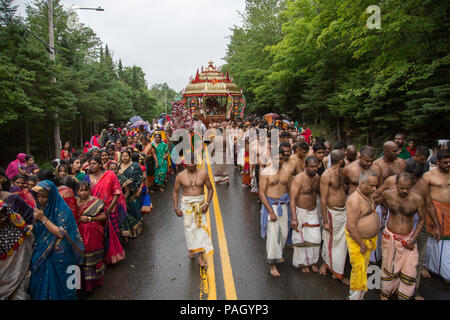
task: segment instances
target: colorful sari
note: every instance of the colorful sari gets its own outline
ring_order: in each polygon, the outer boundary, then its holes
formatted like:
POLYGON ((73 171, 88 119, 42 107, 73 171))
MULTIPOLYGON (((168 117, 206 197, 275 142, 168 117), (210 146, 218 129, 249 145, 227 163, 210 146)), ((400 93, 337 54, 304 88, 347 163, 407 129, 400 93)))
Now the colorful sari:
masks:
POLYGON ((0 300, 25 300, 30 299, 28 292, 30 277, 29 267, 33 251, 34 236, 29 228, 33 224, 34 220, 33 209, 29 206, 17 195, 12 194, 4 200, 0 200, 0 210, 7 214, 7 222, 0 227, 0 263, 0 300))
MULTIPOLYGON (((144 178, 143 182, 142 183, 142 190, 140 199, 141 207, 141 211, 142 215, 150 213, 153 207, 152 205, 151 198, 146 185, 146 179, 144 178)), ((146 166, 142 165, 140 165, 141 169, 143 173, 143 176, 146 177, 146 166)))
POLYGON ((155 184, 161 188, 164 184, 166 180, 168 165, 167 159, 164 159, 164 155, 168 152, 168 148, 167 144, 162 141, 161 141, 157 147, 154 143, 153 145, 155 148, 158 161, 158 166, 157 168, 155 164, 155 184))
POLYGON ((24 166, 25 166, 26 162, 25 160, 26 154, 22 153, 19 153, 17 156, 16 160, 12 161, 8 166, 5 173, 8 178, 8 179, 12 179, 14 176, 19 174, 20 172, 20 168, 24 166))
MULTIPOLYGON (((104 255, 105 223, 105 221, 92 221, 84 223, 79 221, 78 226, 85 248, 84 260, 81 266, 82 276, 82 288, 87 292, 92 291, 95 287, 103 285, 103 280, 105 269, 105 265, 103 261, 104 255)), ((103 212, 104 212, 104 201, 92 196, 85 204, 81 205, 79 198, 78 201, 77 206, 81 216, 95 217, 103 212)))
POLYGON ((19 187, 15 186, 13 186, 10 191, 12 193, 16 194, 26 202, 30 207, 35 208, 36 206, 36 201, 28 189, 24 188, 25 189, 20 189, 19 187))
POLYGON ((77 300, 76 288, 74 284, 73 288, 68 285, 71 275, 69 267, 80 265, 83 259, 84 246, 74 218, 70 209, 59 194, 55 184, 50 181, 46 180, 37 184, 33 190, 39 189, 44 189, 48 191, 48 198, 46 206, 43 210, 45 215, 52 223, 56 225, 64 236, 60 239, 54 235, 39 221, 35 225, 33 231, 36 238, 35 243, 35 249, 33 253, 31 264, 31 273, 30 292, 33 300, 77 300))
POLYGON ((243 169, 242 182, 243 184, 248 186, 249 187, 251 186, 250 171, 249 156, 249 152, 247 151, 245 151, 244 160, 244 165, 243 169))
POLYGON ((78 225, 78 220, 80 215, 78 211, 77 204, 77 199, 74 192, 71 188, 62 185, 62 186, 57 187, 59 193, 71 210, 74 216, 76 222, 78 225))
POLYGON ((151 151, 154 146, 150 143, 148 143, 145 147, 143 151, 143 152, 146 156, 146 167, 147 175, 146 182, 147 186, 151 187, 154 185, 155 179, 155 162, 151 151))
POLYGON ((141 185, 143 181, 143 174, 141 169, 138 163, 133 163, 123 171, 119 170, 120 173, 127 179, 132 179, 133 181, 128 187, 130 190, 129 196, 126 200, 127 210, 127 214, 124 222, 121 227, 122 236, 126 237, 135 238, 141 233, 142 229, 142 222, 141 205, 140 198, 136 197, 136 194, 141 185))
MULTIPOLYGON (((124 259, 125 259, 125 252, 119 240, 120 236, 120 227, 126 216, 126 205, 121 186, 118 179, 114 173, 114 172, 107 170, 104 173, 97 183, 91 187, 91 195, 100 199, 105 203, 105 211, 108 209, 115 195, 119 195, 119 198, 115 208, 111 212, 106 223, 106 233, 104 262, 107 264, 114 264, 124 259)), ((86 175, 85 180, 86 181, 90 182, 89 175, 86 175)))

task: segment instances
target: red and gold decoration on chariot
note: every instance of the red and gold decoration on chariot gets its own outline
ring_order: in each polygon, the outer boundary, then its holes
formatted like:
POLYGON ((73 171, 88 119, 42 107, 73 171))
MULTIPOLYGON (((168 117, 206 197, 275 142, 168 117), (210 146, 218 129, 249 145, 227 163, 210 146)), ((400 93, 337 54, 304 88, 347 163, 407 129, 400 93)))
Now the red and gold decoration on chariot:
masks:
POLYGON ((186 108, 190 110, 191 114, 202 120, 218 119, 223 120, 228 119, 243 118, 246 102, 241 90, 233 82, 228 73, 224 74, 210 61, 207 68, 202 68, 200 73, 198 69, 196 75, 190 82, 183 92, 183 102, 186 108))

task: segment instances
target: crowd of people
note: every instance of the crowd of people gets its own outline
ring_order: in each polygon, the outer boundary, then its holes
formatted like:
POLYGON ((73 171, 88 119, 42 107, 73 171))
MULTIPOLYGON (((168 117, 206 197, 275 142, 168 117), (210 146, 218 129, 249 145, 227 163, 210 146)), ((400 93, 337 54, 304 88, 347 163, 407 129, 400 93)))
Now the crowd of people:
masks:
POLYGON ((141 233, 145 215, 149 214, 153 208, 151 194, 158 191, 163 192, 169 176, 176 167, 168 161, 169 153, 167 135, 159 122, 150 128, 138 127, 133 129, 129 123, 121 128, 116 128, 112 124, 100 134, 96 133, 85 143, 84 150, 74 150, 69 142, 65 143, 59 158, 51 162, 52 170, 41 169, 35 164, 33 155, 20 154, 4 169, 0 167, 0 279, 0 299, 33 299, 37 300, 56 299, 61 300, 81 298, 98 286, 102 286, 106 266, 126 259, 124 247, 130 239, 138 237, 141 233), (79 283, 68 287, 74 266, 79 268, 81 276, 79 283))
MULTIPOLYGON (((423 299, 419 291, 421 276, 430 277, 429 271, 442 277, 446 283, 450 283, 450 245, 449 241, 450 189, 450 153, 447 140, 438 140, 433 149, 423 146, 416 147, 411 139, 406 147, 405 133, 397 133, 393 140, 385 142, 378 153, 376 148, 369 146, 359 147, 339 141, 333 143, 319 137, 313 137, 305 123, 301 126, 291 121, 272 121, 266 118, 249 117, 244 121, 236 123, 230 122, 212 123, 209 127, 218 130, 213 142, 215 149, 225 150, 226 145, 234 146, 232 152, 224 151, 223 156, 231 155, 242 176, 242 185, 251 192, 259 194, 261 206, 261 236, 266 238, 267 260, 272 276, 280 276, 276 264, 284 262, 283 249, 290 246, 293 250, 292 265, 304 272, 318 272, 324 276, 329 270, 333 277, 350 286, 349 299, 362 299, 367 289, 367 269, 369 264, 377 264, 381 269, 381 299, 388 299, 395 293, 399 299, 423 299), (239 149, 225 133, 237 128, 243 129, 231 137, 246 141, 239 149), (271 149, 271 129, 278 129, 279 144, 271 149), (350 279, 343 277, 347 256, 352 267, 350 279), (267 136, 260 134, 264 128, 267 136)), ((229 165, 213 164, 215 183, 228 183, 229 165)))
MULTIPOLYGON (((396 293, 400 299, 420 298, 419 287, 421 275, 429 276, 428 270, 450 280, 449 236, 448 219, 450 202, 449 181, 450 156, 447 140, 432 150, 423 146, 415 147, 412 140, 406 149, 404 134, 400 133, 383 145, 379 158, 374 147, 349 145, 341 141, 332 142, 313 135, 307 125, 292 121, 247 115, 242 120, 210 121, 206 125, 195 118, 193 127, 188 128, 194 143, 196 139, 208 145, 222 152, 213 156, 224 160, 212 165, 214 183, 229 184, 230 162, 241 173, 243 189, 259 195, 261 206, 261 236, 266 238, 267 258, 272 276, 280 276, 276 264, 284 262, 283 251, 287 245, 293 249, 292 265, 306 272, 332 273, 335 278, 350 286, 350 299, 362 299, 367 288, 367 269, 369 262, 381 265, 382 300, 396 293), (347 253, 352 267, 350 280, 343 277, 347 253), (274 131, 278 140, 271 139, 274 131)), ((202 254, 214 252, 204 217, 212 197, 211 182, 203 169, 189 161, 194 153, 181 153, 181 158, 171 159, 172 150, 180 140, 173 142, 172 135, 178 127, 165 116, 147 127, 132 127, 131 123, 117 128, 112 124, 100 133, 96 133, 84 145, 84 150, 74 150, 69 142, 65 143, 59 159, 52 161, 53 170, 39 169, 32 156, 21 153, 4 169, 0 168, 0 299, 75 299, 102 285, 107 266, 125 260, 125 243, 141 234, 145 216, 153 209, 151 195, 157 192, 164 192, 170 175, 177 173, 174 190, 174 208, 177 215, 184 218, 186 240, 191 257, 199 253, 199 265, 207 266, 202 254), (67 287, 71 273, 67 270, 78 265, 82 273, 80 286, 67 287), (182 205, 178 209, 178 193, 183 188, 182 205), (187 225, 187 216, 196 217, 187 225), (206 186, 208 197, 203 194, 206 186)))

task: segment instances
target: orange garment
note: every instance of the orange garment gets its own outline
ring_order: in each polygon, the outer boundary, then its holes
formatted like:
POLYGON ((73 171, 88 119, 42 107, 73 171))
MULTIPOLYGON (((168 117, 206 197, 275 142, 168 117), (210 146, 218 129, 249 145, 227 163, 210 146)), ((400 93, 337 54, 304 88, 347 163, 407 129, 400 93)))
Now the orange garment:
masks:
MULTIPOLYGON (((450 240, 450 203, 444 203, 438 202, 433 200, 433 204, 434 204, 439 222, 441 226, 441 240, 450 240)), ((429 215, 426 215, 426 224, 427 230, 430 234, 434 234, 435 227, 429 215)))

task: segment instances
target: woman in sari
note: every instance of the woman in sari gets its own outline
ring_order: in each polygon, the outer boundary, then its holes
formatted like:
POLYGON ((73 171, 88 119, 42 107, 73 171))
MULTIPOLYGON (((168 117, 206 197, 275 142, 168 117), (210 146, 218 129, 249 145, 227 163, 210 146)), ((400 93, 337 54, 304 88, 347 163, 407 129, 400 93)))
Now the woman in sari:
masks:
POLYGON ((78 225, 79 214, 77 206, 77 200, 75 195, 76 189, 76 184, 77 184, 73 178, 69 176, 67 176, 60 181, 56 181, 60 184, 57 188, 60 195, 64 200, 71 210, 75 219, 75 220, 78 225))
POLYGON ((36 174, 39 170, 39 168, 35 163, 34 156, 29 154, 25 157, 25 160, 26 162, 23 167, 20 168, 21 173, 27 176, 32 176, 36 174))
POLYGON ((105 224, 107 217, 104 211, 104 202, 96 197, 91 196, 91 189, 90 184, 86 181, 81 181, 77 186, 77 190, 78 198, 77 205, 80 216, 78 226, 85 248, 84 260, 81 266, 82 276, 82 289, 86 292, 91 292, 95 287, 103 285, 105 266, 103 261, 104 255, 105 224))
POLYGON ((144 215, 150 213, 153 207, 152 205, 151 198, 146 185, 147 175, 146 176, 145 156, 143 153, 139 154, 135 153, 133 154, 132 155, 132 161, 138 163, 143 173, 143 180, 140 188, 141 192, 140 200, 141 206, 141 211, 142 215, 144 215))
POLYGON ((35 198, 33 196, 30 192, 26 187, 25 180, 25 176, 19 174, 19 175, 14 176, 11 181, 12 181, 12 185, 10 191, 12 193, 16 194, 22 198, 30 207, 35 208, 36 206, 35 198))
POLYGON ((106 149, 102 149, 100 153, 100 157, 102 161, 102 166, 103 168, 107 168, 109 163, 111 160, 111 159, 110 155, 106 149))
POLYGON ((129 151, 122 151, 122 161, 119 166, 119 173, 123 175, 127 180, 131 180, 126 191, 127 215, 124 223, 121 228, 123 237, 126 242, 129 238, 135 238, 142 232, 142 219, 140 198, 141 192, 141 187, 143 180, 143 173, 138 163, 132 161, 131 154, 129 151))
POLYGON ((76 158, 74 157, 70 159, 69 164, 69 170, 70 176, 76 179, 76 182, 83 181, 85 177, 86 174, 85 173, 81 171, 81 162, 79 158, 76 158))
POLYGON ((29 206, 17 195, 2 190, 6 177, 4 170, 0 168, 0 273, 0 300, 26 300, 30 299, 28 292, 30 277, 29 267, 33 251, 34 236, 32 232, 34 217, 33 209, 29 206))
POLYGON ((169 157, 168 147, 166 143, 162 141, 160 133, 155 133, 155 139, 153 145, 155 149, 157 158, 155 164, 155 183, 159 188, 162 193, 164 191, 163 186, 165 184, 168 166, 167 159, 168 155, 169 157))
POLYGON ((38 208, 35 208, 34 214, 37 221, 33 230, 35 237, 35 249, 33 253, 31 264, 31 273, 30 292, 33 300, 73 300, 77 299, 76 286, 72 287, 68 286, 68 278, 72 275, 67 272, 71 266, 80 265, 83 259, 84 246, 74 218, 70 209, 59 194, 57 188, 54 183, 48 180, 40 181, 32 190, 36 192, 38 208))
POLYGON ((146 140, 146 144, 144 144, 143 154, 144 153, 146 157, 147 178, 146 181, 147 190, 148 189, 150 193, 154 193, 153 188, 154 190, 155 182, 155 164, 157 159, 156 155, 156 151, 153 145, 150 140, 150 136, 148 135, 144 135, 144 139, 146 140))
POLYGON ((116 162, 120 162, 120 152, 116 151, 115 150, 115 145, 112 143, 107 146, 107 148, 108 152, 112 161, 116 162))
POLYGON ((69 173, 68 167, 64 164, 61 164, 57 166, 55 173, 56 178, 60 180, 64 179, 69 173))
POLYGON ((130 147, 134 149, 135 145, 134 140, 133 142, 133 137, 130 135, 128 135, 126 139, 126 146, 124 147, 130 147))
POLYGON ((6 176, 10 179, 19 174, 20 174, 20 170, 24 165, 25 167, 26 162, 25 160, 26 154, 22 153, 19 153, 17 156, 16 160, 12 161, 8 166, 6 170, 6 176))
POLYGON ((101 165, 101 159, 98 157, 94 157, 89 160, 89 169, 90 174, 86 175, 85 180, 91 184, 91 192, 93 196, 102 200, 105 204, 105 212, 108 218, 106 225, 106 229, 107 237, 105 241, 105 253, 104 262, 107 264, 114 264, 124 259, 125 259, 125 252, 119 240, 120 236, 120 228, 126 216, 126 205, 121 186, 117 177, 112 171, 104 171, 101 165))

